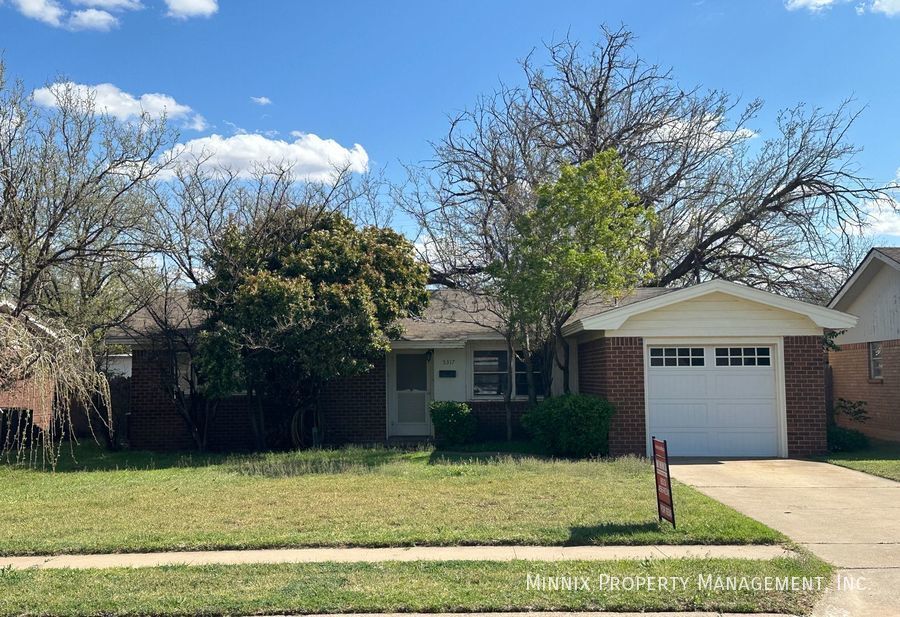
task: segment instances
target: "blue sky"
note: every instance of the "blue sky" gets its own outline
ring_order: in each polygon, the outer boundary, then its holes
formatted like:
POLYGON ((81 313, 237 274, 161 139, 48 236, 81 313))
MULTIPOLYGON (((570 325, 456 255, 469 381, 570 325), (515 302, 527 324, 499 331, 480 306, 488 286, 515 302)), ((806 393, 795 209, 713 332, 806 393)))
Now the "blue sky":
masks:
MULTIPOLYGON (((592 1, 331 2, 206 0, 0 0, 0 45, 10 74, 22 78, 28 88, 37 88, 61 76, 88 87, 107 83, 103 94, 124 118, 136 106, 165 107, 186 141, 214 136, 243 164, 251 152, 271 152, 309 160, 343 153, 359 167, 387 167, 388 176, 400 176, 399 161, 416 162, 430 157, 429 140, 438 140, 447 128, 447 115, 467 106, 502 79, 515 84, 522 76, 515 61, 537 46, 566 34, 587 42, 596 38, 600 23, 625 24, 638 35, 637 48, 644 58, 671 67, 682 84, 723 89, 748 99, 760 96, 767 105, 753 127, 765 138, 778 109, 800 102, 829 108, 850 95, 867 108, 850 135, 865 151, 858 157, 864 173, 883 183, 894 179, 900 167, 900 0, 592 1)), ((879 231, 900 241, 900 217, 884 214, 879 231)))

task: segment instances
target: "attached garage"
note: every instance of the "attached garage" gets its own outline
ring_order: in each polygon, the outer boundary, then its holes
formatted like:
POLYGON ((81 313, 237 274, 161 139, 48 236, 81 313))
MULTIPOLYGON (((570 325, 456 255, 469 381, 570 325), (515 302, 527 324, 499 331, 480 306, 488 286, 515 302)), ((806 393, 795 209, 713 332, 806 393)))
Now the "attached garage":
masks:
POLYGON ((648 341, 646 345, 648 357, 647 390, 648 434, 663 436, 667 439, 669 452, 672 456, 711 456, 772 457, 778 455, 783 423, 779 401, 775 365, 778 350, 775 344, 754 340, 732 340, 714 344, 697 341, 670 345, 648 341))
POLYGON ((803 456, 823 452, 826 445, 826 413, 824 399, 825 356, 822 343, 823 332, 853 327, 855 316, 724 281, 713 281, 677 290, 642 290, 607 307, 577 316, 565 329, 577 349, 579 391, 605 397, 617 408, 610 431, 611 454, 649 454, 651 436, 666 439, 671 456, 692 457, 770 457, 803 456))

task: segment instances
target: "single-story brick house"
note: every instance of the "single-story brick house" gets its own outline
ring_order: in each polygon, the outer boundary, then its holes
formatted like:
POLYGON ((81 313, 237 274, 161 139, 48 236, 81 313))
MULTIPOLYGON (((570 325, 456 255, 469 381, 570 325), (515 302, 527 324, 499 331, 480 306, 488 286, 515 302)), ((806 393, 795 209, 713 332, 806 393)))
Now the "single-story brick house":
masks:
POLYGON ((828 353, 832 373, 834 398, 866 402, 869 419, 864 423, 852 422, 845 418, 838 420, 840 424, 859 430, 875 438, 900 442, 900 247, 872 249, 831 301, 828 307, 858 315, 858 324, 835 339, 841 350, 828 353))
MULTIPOLYGON (((712 281, 680 289, 639 288, 624 298, 609 300, 597 298, 585 303, 564 329, 570 345, 573 391, 604 396, 616 406, 610 437, 612 454, 647 454, 651 434, 668 440, 672 456, 804 456, 825 450, 824 355, 822 340, 824 331, 853 327, 857 318, 838 311, 724 281, 712 281)), ((404 335, 368 374, 333 382, 321 396, 328 442, 388 442, 396 439, 427 438, 433 433, 427 408, 430 400, 469 401, 478 419, 482 437, 502 436, 505 425, 503 389, 511 386, 517 419, 525 409, 524 376, 519 371, 510 385, 505 376, 505 343, 455 290, 435 291, 423 317, 404 320, 404 335)), ((133 338, 132 396, 129 432, 133 447, 162 448, 191 447, 189 437, 161 387, 153 352, 133 338)), ((249 433, 239 397, 224 405, 210 442, 216 447, 240 447, 249 433)), ((554 389, 560 388, 558 375, 553 378, 554 389)))

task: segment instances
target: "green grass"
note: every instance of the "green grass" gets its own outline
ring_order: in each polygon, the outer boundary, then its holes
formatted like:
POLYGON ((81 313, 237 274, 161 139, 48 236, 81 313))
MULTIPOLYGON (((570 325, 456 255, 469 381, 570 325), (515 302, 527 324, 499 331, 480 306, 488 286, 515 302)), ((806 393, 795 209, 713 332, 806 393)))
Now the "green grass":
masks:
POLYGON ((900 444, 885 442, 873 442, 870 448, 859 452, 841 453, 831 453, 825 459, 830 463, 900 482, 900 444))
POLYGON ((574 462, 508 457, 481 458, 456 454, 451 460, 431 450, 355 449, 225 457, 130 452, 108 454, 95 447, 80 447, 75 463, 65 454, 56 472, 0 465, 0 554, 86 553, 306 546, 383 546, 505 544, 574 545, 605 544, 691 544, 776 543, 786 540, 782 535, 680 483, 674 489, 679 524, 677 530, 657 521, 652 470, 648 462, 633 458, 599 462, 574 462))
POLYGON ((823 589, 832 573, 829 566, 809 557, 763 561, 710 559, 595 562, 392 562, 377 564, 308 564, 164 567, 133 569, 0 571, 0 615, 107 616, 146 615, 163 616, 355 612, 398 612, 555 610, 772 612, 798 614, 808 613, 821 591, 701 590, 697 577, 760 577, 822 577, 823 589), (686 588, 673 582, 673 590, 612 590, 607 579, 601 589, 601 576, 618 577, 686 577, 686 588), (589 588, 576 591, 528 589, 528 574, 534 577, 587 577, 589 588))

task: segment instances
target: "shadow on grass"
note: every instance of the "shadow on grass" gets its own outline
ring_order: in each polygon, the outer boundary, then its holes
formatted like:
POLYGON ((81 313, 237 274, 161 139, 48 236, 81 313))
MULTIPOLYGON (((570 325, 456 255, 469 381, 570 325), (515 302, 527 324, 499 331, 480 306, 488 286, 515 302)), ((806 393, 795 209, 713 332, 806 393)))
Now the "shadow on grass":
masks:
POLYGON ((616 544, 620 544, 621 539, 640 534, 659 533, 661 529, 660 523, 654 521, 641 523, 605 523, 600 525, 571 527, 569 537, 564 544, 571 546, 600 545, 607 544, 606 540, 614 539, 619 540, 616 544))
MULTIPOLYGON (((351 472, 362 472, 416 455, 414 451, 380 447, 351 447, 335 449, 317 449, 290 451, 235 454, 209 453, 190 451, 157 452, 134 450, 111 451, 93 442, 83 441, 76 446, 63 445, 55 469, 57 473, 115 471, 140 471, 187 468, 221 467, 223 471, 252 476, 281 477, 316 474, 351 472)), ((0 462, 4 466, 30 470, 38 473, 54 471, 51 467, 31 464, 27 461, 18 462, 11 460, 0 462)))

